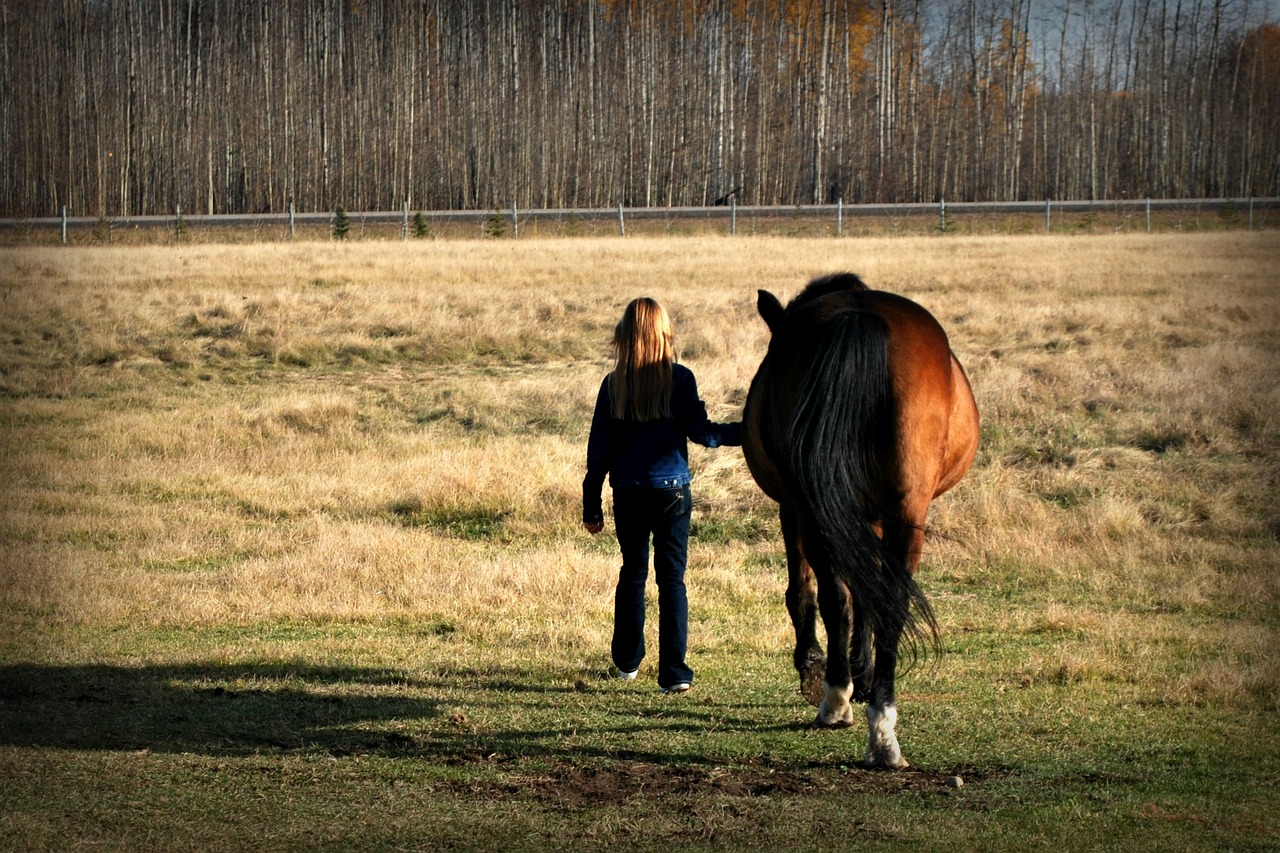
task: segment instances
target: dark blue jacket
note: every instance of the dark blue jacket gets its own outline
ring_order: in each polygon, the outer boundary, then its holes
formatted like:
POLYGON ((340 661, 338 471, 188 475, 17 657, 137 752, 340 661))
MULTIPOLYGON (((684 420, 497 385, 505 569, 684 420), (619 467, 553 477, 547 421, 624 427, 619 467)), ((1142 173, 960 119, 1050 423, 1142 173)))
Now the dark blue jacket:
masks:
POLYGON ((694 374, 686 367, 675 363, 673 370, 672 417, 643 422, 615 419, 611 414, 610 379, 607 375, 600 387, 594 411, 587 451, 587 472, 583 484, 583 523, 595 523, 603 520, 601 493, 606 474, 614 489, 622 487, 676 488, 690 483, 687 439, 711 449, 718 446, 741 446, 741 423, 720 424, 709 420, 704 402, 699 398, 694 374))

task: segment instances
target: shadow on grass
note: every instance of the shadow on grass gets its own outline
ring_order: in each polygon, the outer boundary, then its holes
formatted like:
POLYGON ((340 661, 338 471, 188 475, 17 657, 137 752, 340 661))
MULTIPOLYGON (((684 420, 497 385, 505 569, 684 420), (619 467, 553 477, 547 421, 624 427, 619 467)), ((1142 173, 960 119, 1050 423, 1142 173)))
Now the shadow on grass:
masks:
MULTIPOLYGON (((901 773, 848 773, 844 763, 785 754, 770 758, 759 742, 805 729, 803 722, 778 723, 778 707, 757 701, 700 703, 591 687, 552 685, 514 669, 488 672, 464 668, 415 678, 389 669, 321 668, 283 664, 138 666, 0 665, 0 747, 206 756, 216 758, 306 756, 368 756, 419 761, 458 769, 434 783, 434 789, 483 800, 522 797, 568 809, 656 796, 738 796, 850 794, 949 793, 948 772, 913 768, 901 773), (467 718, 501 719, 517 705, 520 723, 495 726, 467 718)), ((963 769, 970 783, 1002 774, 963 769)))
POLYGON ((166 666, 57 665, 0 665, 0 745, 82 750, 141 751, 227 756, 279 753, 416 757, 444 763, 492 762, 515 758, 580 759, 599 758, 678 764, 703 763, 705 756, 651 747, 653 734, 700 735, 716 728, 777 735, 780 727, 753 718, 748 707, 702 707, 683 699, 659 700, 550 684, 516 670, 481 671, 464 668, 426 677, 410 677, 393 670, 261 663, 233 665, 195 663, 166 666), (496 726, 468 718, 499 719, 518 705, 523 724, 496 726), (601 740, 628 744, 615 749, 601 744, 601 740))
POLYGON ((227 756, 279 750, 314 752, 397 748, 406 737, 395 732, 372 732, 368 727, 439 714, 437 701, 412 694, 403 678, 391 670, 319 668, 264 664, 246 666, 190 665, 130 667, 99 665, 69 666, 15 665, 0 667, 0 745, 97 750, 142 750, 227 756), (364 743, 375 733, 379 743, 364 743))

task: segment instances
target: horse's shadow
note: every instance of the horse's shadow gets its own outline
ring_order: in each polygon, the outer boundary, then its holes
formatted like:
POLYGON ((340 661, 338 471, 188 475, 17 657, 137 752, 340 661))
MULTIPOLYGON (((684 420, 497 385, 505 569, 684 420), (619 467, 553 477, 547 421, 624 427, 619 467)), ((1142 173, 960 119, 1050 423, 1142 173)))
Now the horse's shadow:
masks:
MULTIPOLYGON (((464 670, 419 677, 386 668, 320 667, 282 663, 233 664, 192 663, 133 667, 113 665, 0 665, 0 746, 78 750, 127 751, 228 757, 269 754, 397 756, 451 763, 536 756, 546 758, 610 757, 609 750, 589 745, 592 732, 624 737, 652 727, 685 732, 705 731, 711 724, 707 712, 675 699, 657 719, 643 719, 619 707, 617 714, 580 714, 570 709, 567 696, 578 691, 517 670, 492 672, 464 670), (527 726, 476 725, 468 712, 489 718, 514 701, 563 723, 527 726), (567 741, 569 731, 586 737, 567 741)), ((689 762, 689 755, 627 749, 626 758, 664 763, 689 762)), ((738 719, 729 724, 751 728, 751 720, 738 719)))

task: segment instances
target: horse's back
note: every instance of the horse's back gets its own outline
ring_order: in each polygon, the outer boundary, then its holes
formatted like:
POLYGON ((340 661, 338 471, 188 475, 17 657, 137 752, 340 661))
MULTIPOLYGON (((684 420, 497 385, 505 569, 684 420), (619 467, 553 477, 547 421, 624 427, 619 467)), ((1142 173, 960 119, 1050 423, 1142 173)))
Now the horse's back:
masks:
MULTIPOLYGON (((978 413, 966 375, 953 354, 945 331, 928 309, 905 297, 884 291, 852 288, 830 292, 789 308, 749 392, 744 420, 747 431, 746 454, 749 467, 765 493, 784 503, 784 480, 777 466, 796 387, 809 369, 824 336, 814 332, 825 325, 846 322, 850 315, 862 313, 877 315, 887 327, 888 361, 896 421, 892 447, 879 448, 880 453, 897 457, 895 483, 889 485, 911 503, 926 503, 955 485, 965 475, 977 451, 978 413)), ((848 389, 832 388, 830 394, 848 393, 848 389)))

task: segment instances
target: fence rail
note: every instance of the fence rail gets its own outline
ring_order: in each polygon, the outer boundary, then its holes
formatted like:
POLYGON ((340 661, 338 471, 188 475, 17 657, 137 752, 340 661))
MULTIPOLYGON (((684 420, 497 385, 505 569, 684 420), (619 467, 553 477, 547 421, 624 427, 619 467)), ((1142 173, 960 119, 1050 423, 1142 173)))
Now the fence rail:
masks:
MULTIPOLYGON (((1280 210, 1280 197, 1238 198, 1082 200, 1051 200, 1004 202, 962 202, 842 204, 751 206, 724 205, 693 207, 635 207, 481 210, 412 210, 347 212, 346 216, 352 225, 401 224, 407 237, 410 220, 428 223, 472 223, 481 226, 499 216, 518 236, 520 223, 577 221, 592 222, 616 220, 619 233, 626 234, 626 221, 683 220, 726 221, 732 233, 737 217, 760 219, 796 218, 834 222, 838 234, 845 218, 937 217, 945 229, 948 216, 1043 213, 1047 229, 1054 214, 1100 212, 1145 214, 1149 230, 1151 212, 1183 211, 1233 213, 1247 219, 1248 228, 1254 227, 1254 213, 1280 210)), ((103 227, 145 229, 183 227, 204 228, 281 227, 291 235, 296 227, 330 227, 335 222, 335 212, 295 212, 248 214, 190 214, 177 210, 173 214, 107 217, 101 216, 63 216, 0 219, 0 230, 62 228, 65 242, 67 230, 103 227)))

